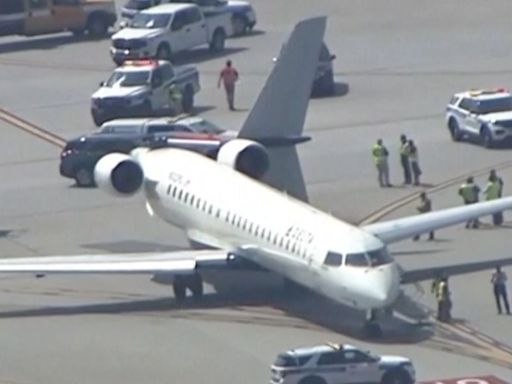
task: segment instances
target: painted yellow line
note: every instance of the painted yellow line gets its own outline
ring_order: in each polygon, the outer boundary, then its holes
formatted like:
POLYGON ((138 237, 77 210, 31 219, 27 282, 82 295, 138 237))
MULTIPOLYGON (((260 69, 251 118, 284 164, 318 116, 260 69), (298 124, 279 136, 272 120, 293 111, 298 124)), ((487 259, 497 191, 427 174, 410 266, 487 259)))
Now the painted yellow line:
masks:
POLYGON ((0 120, 1 120, 15 127, 23 130, 28 133, 45 141, 60 148, 64 147, 66 142, 63 138, 28 121, 21 118, 2 108, 0 108, 0 120))

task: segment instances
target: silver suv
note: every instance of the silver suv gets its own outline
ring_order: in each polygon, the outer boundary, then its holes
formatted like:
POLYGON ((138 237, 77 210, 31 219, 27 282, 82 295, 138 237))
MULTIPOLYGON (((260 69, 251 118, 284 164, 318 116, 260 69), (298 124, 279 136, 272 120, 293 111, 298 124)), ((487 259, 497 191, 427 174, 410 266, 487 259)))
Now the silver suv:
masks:
POLYGON ((413 384, 415 380, 415 371, 412 363, 408 358, 396 356, 376 356, 350 345, 336 344, 328 344, 295 349, 279 354, 271 369, 271 384, 355 384, 359 383, 392 384, 413 384))

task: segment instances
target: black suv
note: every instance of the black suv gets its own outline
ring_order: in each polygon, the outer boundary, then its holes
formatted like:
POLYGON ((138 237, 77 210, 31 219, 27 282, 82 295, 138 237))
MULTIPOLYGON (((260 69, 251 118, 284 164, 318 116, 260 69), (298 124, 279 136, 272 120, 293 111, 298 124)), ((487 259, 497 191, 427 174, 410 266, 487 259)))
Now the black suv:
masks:
POLYGON ((94 186, 94 167, 100 158, 109 153, 115 152, 128 153, 133 149, 142 144, 140 136, 128 137, 124 136, 103 134, 99 135, 84 136, 68 141, 61 153, 60 172, 62 176, 75 179, 77 185, 83 187, 94 186))

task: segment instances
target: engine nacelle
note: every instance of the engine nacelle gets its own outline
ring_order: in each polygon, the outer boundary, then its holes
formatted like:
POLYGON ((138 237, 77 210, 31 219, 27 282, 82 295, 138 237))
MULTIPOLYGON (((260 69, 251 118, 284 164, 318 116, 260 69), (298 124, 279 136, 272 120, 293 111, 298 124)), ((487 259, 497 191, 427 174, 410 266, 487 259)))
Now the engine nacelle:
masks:
POLYGON ((260 179, 269 168, 270 164, 269 154, 264 146, 256 142, 244 139, 233 139, 222 145, 218 152, 217 157, 218 162, 229 166, 247 175, 256 179, 260 179))
POLYGON ((106 155, 99 160, 94 169, 94 176, 97 186, 101 189, 111 194, 118 196, 131 196, 140 190, 143 184, 144 176, 142 168, 138 162, 131 156, 123 153, 112 153, 106 155))

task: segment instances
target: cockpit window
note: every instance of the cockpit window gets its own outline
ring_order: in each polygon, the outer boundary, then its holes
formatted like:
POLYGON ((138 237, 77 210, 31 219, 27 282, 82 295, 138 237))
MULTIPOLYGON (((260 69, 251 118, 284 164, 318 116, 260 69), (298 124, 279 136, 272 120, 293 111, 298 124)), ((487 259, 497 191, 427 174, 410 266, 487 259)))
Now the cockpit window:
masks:
POLYGON ((342 258, 343 258, 341 254, 333 252, 328 252, 324 262, 325 265, 330 266, 337 267, 342 265, 342 258))
POLYGON ((363 253, 347 254, 346 259, 346 266, 369 267, 367 266, 375 267, 393 262, 386 248, 381 248, 379 249, 366 252, 368 253, 363 253))
POLYGON ((392 262, 391 256, 389 254, 386 248, 382 248, 377 250, 371 251, 368 252, 368 257, 369 255, 371 265, 372 267, 376 267, 382 265, 387 264, 392 262))
POLYGON ((369 261, 367 258, 365 253, 359 253, 355 254, 347 254, 346 259, 346 265, 349 266, 365 267, 369 266, 369 261))

